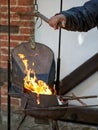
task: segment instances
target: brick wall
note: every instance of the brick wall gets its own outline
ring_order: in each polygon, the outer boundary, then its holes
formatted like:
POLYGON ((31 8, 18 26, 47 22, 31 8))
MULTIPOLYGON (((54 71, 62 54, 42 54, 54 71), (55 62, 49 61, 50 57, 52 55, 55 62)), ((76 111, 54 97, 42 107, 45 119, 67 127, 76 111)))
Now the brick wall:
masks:
MULTIPOLYGON (((10 30, 11 33, 10 38, 10 49, 12 50, 14 47, 23 42, 29 41, 30 39, 31 34, 33 34, 33 39, 34 37, 34 21, 32 13, 34 8, 33 0, 10 0, 10 25, 11 23, 10 30)), ((6 110, 7 104, 7 72, 8 54, 8 0, 0 0, 0 79, 1 95, 1 99, 2 109, 6 110)), ((13 98, 11 99, 13 108, 17 106, 18 107, 20 103, 21 102, 17 99, 13 98)))

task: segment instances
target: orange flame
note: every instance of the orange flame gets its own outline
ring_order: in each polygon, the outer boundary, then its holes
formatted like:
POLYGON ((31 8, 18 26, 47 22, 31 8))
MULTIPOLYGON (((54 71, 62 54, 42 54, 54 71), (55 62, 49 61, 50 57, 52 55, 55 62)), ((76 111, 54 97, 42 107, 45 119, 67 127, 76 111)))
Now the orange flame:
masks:
MULTIPOLYGON (((22 54, 18 54, 18 55, 22 60, 24 64, 26 73, 26 76, 24 78, 24 88, 31 91, 32 92, 37 93, 39 96, 39 94, 52 95, 52 92, 48 85, 43 81, 42 80, 38 80, 37 78, 34 70, 29 69, 28 62, 28 61, 24 55, 22 54), (34 76, 32 78, 30 75, 33 71, 34 76)), ((34 66, 34 63, 31 64, 34 66)))

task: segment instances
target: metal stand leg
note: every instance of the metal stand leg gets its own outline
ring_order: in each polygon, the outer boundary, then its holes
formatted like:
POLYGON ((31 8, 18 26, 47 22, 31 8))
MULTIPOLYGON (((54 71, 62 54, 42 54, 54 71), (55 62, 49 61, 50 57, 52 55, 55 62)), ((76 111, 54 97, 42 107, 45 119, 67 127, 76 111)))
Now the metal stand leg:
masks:
POLYGON ((49 120, 49 122, 50 130, 59 130, 58 122, 54 120, 49 120))
POLYGON ((2 113, 1 110, 2 112, 1 107, 1 87, 0 89, 0 124, 2 124, 2 113))
POLYGON ((23 115, 22 119, 19 124, 16 130, 20 130, 19 129, 24 121, 26 117, 26 115, 23 115))

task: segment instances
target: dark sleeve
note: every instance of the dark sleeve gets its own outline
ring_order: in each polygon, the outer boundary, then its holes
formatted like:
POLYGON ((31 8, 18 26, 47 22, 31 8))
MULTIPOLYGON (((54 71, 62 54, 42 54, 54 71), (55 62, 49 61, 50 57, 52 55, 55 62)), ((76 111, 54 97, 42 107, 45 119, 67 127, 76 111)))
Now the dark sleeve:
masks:
POLYGON ((98 0, 91 0, 87 2, 82 6, 76 7, 75 7, 65 11, 60 12, 65 15, 67 19, 66 25, 65 29, 67 30, 74 31, 83 31, 85 32, 97 26, 98 26, 98 0))

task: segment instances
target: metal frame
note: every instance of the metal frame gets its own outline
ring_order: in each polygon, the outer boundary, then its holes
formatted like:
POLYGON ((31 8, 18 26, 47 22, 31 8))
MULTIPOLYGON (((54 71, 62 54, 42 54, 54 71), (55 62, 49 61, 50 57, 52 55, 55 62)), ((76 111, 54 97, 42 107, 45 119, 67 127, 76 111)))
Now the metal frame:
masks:
MULTIPOLYGON (((59 39, 58 52, 57 65, 57 73, 56 77, 57 75, 56 80, 56 86, 57 94, 59 94, 59 90, 60 78, 60 63, 61 59, 60 58, 61 44, 61 26, 59 29, 59 39)), ((62 10, 63 0, 61 0, 60 5, 60 13, 62 10)))
POLYGON ((11 77, 10 73, 11 74, 10 72, 10 67, 11 69, 10 64, 10 0, 8 0, 8 101, 7 99, 8 105, 7 103, 8 107, 8 117, 7 124, 8 122, 7 127, 7 129, 10 130, 11 123, 10 119, 11 120, 10 116, 11 108, 11 104, 9 92, 11 84, 11 79, 10 81, 11 77))

